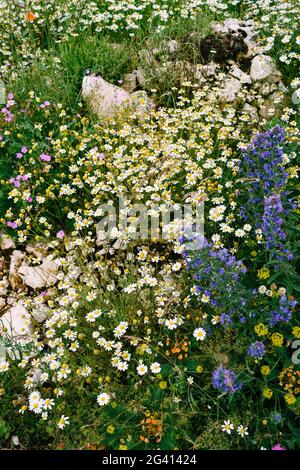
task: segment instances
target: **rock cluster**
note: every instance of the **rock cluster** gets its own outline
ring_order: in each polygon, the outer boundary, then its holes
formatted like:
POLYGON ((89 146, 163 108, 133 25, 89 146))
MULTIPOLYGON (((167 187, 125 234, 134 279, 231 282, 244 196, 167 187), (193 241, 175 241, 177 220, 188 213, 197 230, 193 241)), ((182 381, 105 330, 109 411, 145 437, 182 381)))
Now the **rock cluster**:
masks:
MULTIPOLYGON (((130 108, 142 113, 150 111, 153 108, 154 104, 148 97, 146 92, 141 90, 130 93, 122 88, 107 82, 100 76, 90 75, 83 78, 82 91, 83 98, 88 102, 93 113, 100 117, 112 117, 123 109, 130 108)), ((132 90, 136 88, 133 77, 127 77, 126 85, 127 89, 132 90)))
POLYGON ((244 22, 239 20, 235 18, 230 18, 221 23, 212 23, 212 31, 216 33, 235 36, 239 33, 243 36, 243 42, 247 49, 244 54, 244 58, 252 58, 259 50, 255 42, 255 26, 252 20, 244 22))
POLYGON ((38 305, 29 312, 26 306, 26 293, 33 289, 36 290, 48 289, 57 283, 58 279, 58 272, 59 268, 52 256, 47 253, 47 248, 40 245, 34 246, 29 244, 24 251, 17 249, 14 241, 6 235, 1 234, 0 237, 0 247, 1 251, 0 262, 0 338, 3 337, 9 342, 10 346, 8 353, 13 354, 15 350, 14 345, 22 346, 32 341, 33 327, 33 322, 41 323, 48 317, 51 312, 45 305, 38 305))
POLYGON ((83 97, 90 105, 93 112, 100 117, 106 117, 113 116, 125 107, 145 113, 154 107, 153 101, 149 99, 145 90, 147 84, 155 76, 162 80, 167 76, 179 78, 179 85, 191 82, 198 82, 200 87, 208 80, 213 80, 222 71, 223 77, 221 87, 220 102, 242 105, 247 113, 254 119, 266 119, 280 114, 286 104, 286 89, 281 80, 281 75, 271 57, 263 53, 255 42, 255 24, 251 21, 243 22, 237 19, 228 18, 223 23, 212 23, 212 33, 205 38, 201 38, 197 33, 188 33, 181 41, 173 40, 161 43, 159 47, 141 49, 139 55, 142 63, 147 64, 147 69, 137 69, 123 77, 122 86, 116 86, 106 82, 103 78, 92 75, 84 77, 82 91, 83 97), (190 63, 184 55, 188 43, 198 50, 198 63, 190 63), (251 91, 254 98, 249 100, 249 96, 245 101, 246 91, 251 91))

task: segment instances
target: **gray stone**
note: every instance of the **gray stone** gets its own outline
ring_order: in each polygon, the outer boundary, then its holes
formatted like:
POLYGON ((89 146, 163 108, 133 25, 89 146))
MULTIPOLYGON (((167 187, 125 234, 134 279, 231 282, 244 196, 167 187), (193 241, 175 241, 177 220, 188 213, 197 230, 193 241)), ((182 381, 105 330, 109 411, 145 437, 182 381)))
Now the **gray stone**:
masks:
POLYGON ((31 311, 31 315, 33 318, 37 323, 41 323, 46 320, 50 313, 51 313, 51 309, 44 305, 39 305, 41 306, 38 306, 31 311))
POLYGON ((243 42, 247 45, 248 49, 247 53, 242 55, 246 58, 251 58, 258 52, 257 47, 253 39, 255 35, 255 27, 254 23, 250 20, 244 22, 239 20, 235 18, 228 18, 222 23, 212 23, 212 31, 218 33, 238 33, 241 29, 246 35, 243 42))
POLYGON ((170 53, 173 53, 179 50, 179 45, 178 41, 174 40, 170 40, 168 43, 168 48, 170 53))
POLYGON ((269 56, 262 54, 254 57, 251 64, 250 77, 255 81, 265 80, 268 79, 268 81, 279 81, 281 77, 281 73, 277 70, 272 58, 269 56))
POLYGON ((238 79, 241 83, 246 84, 251 84, 252 82, 251 77, 240 69, 236 64, 233 64, 231 68, 230 69, 229 74, 238 79))
POLYGON ((131 93, 135 91, 138 85, 136 70, 131 73, 127 74, 124 76, 124 80, 122 84, 122 88, 129 93, 131 93))
POLYGON ((146 81, 143 71, 141 69, 137 69, 135 72, 136 72, 136 76, 137 78, 138 84, 140 87, 144 87, 146 85, 146 81))
POLYGON ((90 75, 83 78, 82 91, 83 98, 87 101, 91 108, 91 111, 100 117, 109 117, 113 116, 120 111, 120 109, 131 104, 132 101, 129 93, 122 88, 109 83, 99 76, 90 75))
POLYGON ((284 93, 280 92, 276 92, 271 95, 270 95, 268 99, 264 101, 263 105, 260 107, 259 112, 261 118, 266 119, 270 119, 275 116, 279 117, 283 110, 285 106, 287 98, 285 97, 284 93))
POLYGON ((22 283, 22 280, 18 272, 18 269, 21 265, 23 261, 24 257, 24 253, 18 250, 14 250, 13 252, 10 260, 9 277, 10 284, 13 290, 15 290, 20 287, 21 287, 22 283))
POLYGON ((14 242, 8 235, 4 234, 0 234, 0 239, 1 243, 0 248, 3 250, 15 249, 15 247, 16 247, 14 242))
POLYGON ((25 285, 26 285, 34 289, 37 289, 47 287, 56 283, 58 279, 56 275, 58 270, 58 267, 52 259, 50 255, 43 260, 41 265, 33 267, 24 264, 18 269, 18 273, 21 277, 25 285))
POLYGON ((10 309, 10 310, 0 317, 0 335, 4 336, 8 338, 14 342, 22 345, 32 341, 32 330, 30 322, 30 318, 29 314, 24 306, 18 304, 10 309))
POLYGON ((238 97, 236 96, 241 89, 242 86, 240 81, 235 78, 226 78, 224 83, 224 87, 222 91, 221 100, 227 102, 227 103, 232 102, 238 97))

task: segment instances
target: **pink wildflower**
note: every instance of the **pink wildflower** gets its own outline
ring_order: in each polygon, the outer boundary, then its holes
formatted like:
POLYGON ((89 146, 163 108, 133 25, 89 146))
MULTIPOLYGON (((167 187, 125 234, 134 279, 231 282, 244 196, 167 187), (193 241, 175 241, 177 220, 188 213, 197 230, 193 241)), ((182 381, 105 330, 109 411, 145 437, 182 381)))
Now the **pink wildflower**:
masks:
POLYGON ((65 234, 63 230, 62 230, 60 231, 56 234, 57 239, 58 238, 62 238, 60 239, 64 238, 65 234))
POLYGON ((43 153, 43 154, 40 155, 40 159, 47 162, 51 161, 51 156, 43 153))
POLYGON ((281 446, 278 442, 277 444, 275 444, 272 448, 272 450, 279 451, 286 450, 286 448, 281 446))

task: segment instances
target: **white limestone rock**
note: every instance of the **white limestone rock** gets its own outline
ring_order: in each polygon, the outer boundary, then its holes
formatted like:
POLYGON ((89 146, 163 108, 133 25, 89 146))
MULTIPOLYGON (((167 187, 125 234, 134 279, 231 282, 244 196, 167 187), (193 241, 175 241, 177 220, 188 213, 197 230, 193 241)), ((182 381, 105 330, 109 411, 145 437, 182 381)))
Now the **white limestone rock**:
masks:
POLYGON ((32 318, 38 323, 41 323, 45 321, 48 317, 51 312, 51 308, 50 310, 46 305, 40 305, 35 308, 32 309, 31 314, 32 318))
POLYGON ((83 78, 82 89, 82 96, 89 104, 93 113, 100 117, 109 117, 113 116, 120 111, 123 107, 131 104, 132 100, 130 94, 122 88, 109 83, 100 76, 89 75, 83 78))
POLYGON ((269 56, 262 54, 253 58, 250 71, 250 76, 253 81, 257 81, 266 80, 274 82, 276 81, 280 81, 281 73, 277 69, 272 58, 269 56))
POLYGON ((6 295, 8 291, 9 283, 7 276, 5 276, 0 279, 0 294, 1 296, 5 296, 6 295))
POLYGON ((296 105, 300 103, 300 88, 299 88, 295 90, 292 95, 292 100, 293 104, 297 104, 296 105))
POLYGON ((32 328, 30 322, 30 316, 28 312, 24 306, 17 304, 0 317, 0 336, 4 336, 8 338, 13 342, 23 345, 28 343, 32 341, 32 328))
POLYGON ((252 84, 252 80, 250 76, 244 72, 235 64, 234 63, 230 69, 229 74, 235 78, 236 78, 243 84, 252 84))
POLYGON ((26 247, 26 253, 31 254, 29 255, 34 255, 34 258, 40 261, 42 261, 47 255, 48 250, 47 246, 44 245, 39 243, 34 243, 36 244, 28 244, 26 247))
POLYGON ((218 65, 216 63, 212 62, 206 65, 198 64, 195 66, 195 78, 201 78, 201 76, 208 77, 215 75, 218 65))
POLYGON ((9 281, 11 286, 13 290, 15 290, 22 286, 22 280, 18 272, 18 270, 22 263, 24 258, 24 253, 19 250, 14 250, 11 256, 10 262, 9 275, 9 281))
POLYGON ((0 242, 1 240, 0 248, 3 250, 15 249, 16 247, 14 242, 12 238, 5 234, 0 234, 0 242))
POLYGON ((58 267, 53 260, 51 256, 47 256, 43 261, 41 265, 32 267, 24 264, 18 269, 18 273, 21 277, 25 285, 26 285, 34 289, 38 289, 50 286, 56 283, 58 279, 56 275, 58 270, 58 267))
POLYGON ((222 91, 221 100, 228 103, 235 101, 240 90, 241 90, 242 86, 241 82, 235 78, 227 78, 224 83, 224 86, 222 91))

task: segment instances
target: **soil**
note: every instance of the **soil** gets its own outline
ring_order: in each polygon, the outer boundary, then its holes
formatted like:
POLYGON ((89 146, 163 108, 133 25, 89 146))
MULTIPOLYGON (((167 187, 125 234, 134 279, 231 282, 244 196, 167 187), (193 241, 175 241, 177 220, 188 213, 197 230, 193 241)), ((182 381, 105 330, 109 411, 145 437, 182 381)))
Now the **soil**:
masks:
POLYGON ((246 34, 243 30, 238 30, 237 32, 223 33, 215 33, 201 39, 193 34, 186 35, 182 40, 182 44, 183 48, 190 48, 195 56, 196 49, 199 54, 199 59, 203 64, 207 64, 211 62, 217 63, 221 65, 225 65, 229 59, 237 62, 239 58, 243 62, 243 56, 247 54, 248 48, 244 41, 246 34))
POLYGON ((234 34, 230 33, 225 34, 219 33, 210 35, 200 41, 200 52, 204 63, 208 63, 212 61, 218 63, 222 65, 226 63, 228 60, 232 60, 236 62, 241 55, 247 54, 248 50, 248 46, 244 42, 245 35, 244 31, 241 30, 234 34))

